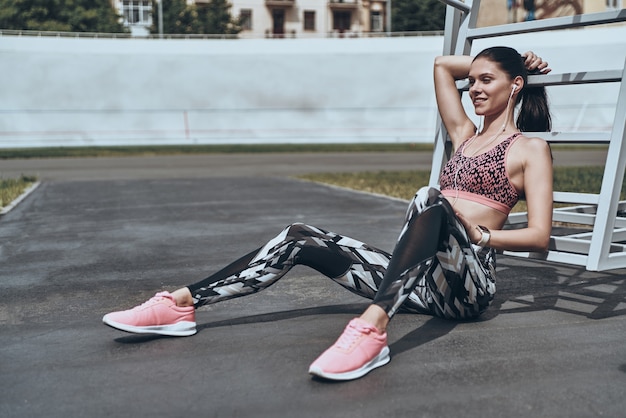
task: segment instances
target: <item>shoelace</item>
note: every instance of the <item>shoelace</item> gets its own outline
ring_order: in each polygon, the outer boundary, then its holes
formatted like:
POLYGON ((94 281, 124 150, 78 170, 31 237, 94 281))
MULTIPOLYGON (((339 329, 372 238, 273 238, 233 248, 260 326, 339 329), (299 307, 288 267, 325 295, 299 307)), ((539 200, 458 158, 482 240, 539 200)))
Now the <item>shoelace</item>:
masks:
POLYGON ((346 350, 353 346, 362 336, 364 334, 368 334, 372 331, 370 328, 362 326, 358 324, 349 323, 337 342, 336 347, 343 350, 346 350))
POLYGON ((132 309, 137 310, 143 309, 145 308, 160 302, 161 301, 165 299, 169 299, 164 292, 160 292, 150 299, 142 304, 132 309))

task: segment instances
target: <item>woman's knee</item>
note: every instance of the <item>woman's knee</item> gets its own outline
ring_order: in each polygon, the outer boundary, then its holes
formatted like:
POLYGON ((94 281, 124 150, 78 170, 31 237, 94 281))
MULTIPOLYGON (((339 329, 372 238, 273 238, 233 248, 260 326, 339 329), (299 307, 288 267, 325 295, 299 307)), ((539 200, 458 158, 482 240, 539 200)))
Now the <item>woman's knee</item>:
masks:
POLYGON ((284 229, 286 230, 289 236, 301 235, 303 231, 304 231, 308 228, 306 224, 298 222, 289 225, 284 229))
POLYGON ((328 234, 328 232, 324 230, 307 224, 297 222, 289 225, 285 228, 288 236, 295 237, 303 237, 320 236, 324 236, 328 234))

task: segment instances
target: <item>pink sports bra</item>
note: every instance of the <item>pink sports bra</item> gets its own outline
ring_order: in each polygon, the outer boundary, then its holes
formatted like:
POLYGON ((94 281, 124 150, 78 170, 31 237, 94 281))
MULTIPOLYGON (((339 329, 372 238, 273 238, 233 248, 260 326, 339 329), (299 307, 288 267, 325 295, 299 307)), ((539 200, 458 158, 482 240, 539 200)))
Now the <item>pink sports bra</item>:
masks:
POLYGON ((480 203, 504 213, 508 215, 513 206, 518 202, 520 195, 510 181, 506 168, 506 158, 510 147, 521 134, 517 132, 486 152, 472 157, 466 157, 463 153, 469 139, 463 143, 444 167, 440 176, 440 187, 443 195, 450 198, 460 198, 480 203))

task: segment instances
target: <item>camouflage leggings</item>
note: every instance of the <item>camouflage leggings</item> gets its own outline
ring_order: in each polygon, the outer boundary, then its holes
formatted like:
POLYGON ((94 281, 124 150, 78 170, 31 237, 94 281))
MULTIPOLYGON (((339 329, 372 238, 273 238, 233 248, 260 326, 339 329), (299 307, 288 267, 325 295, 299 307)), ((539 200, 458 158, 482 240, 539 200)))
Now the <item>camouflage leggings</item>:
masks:
POLYGON ((272 285, 295 265, 306 265, 318 271, 354 293, 371 299, 391 317, 400 309, 412 312, 426 313, 446 318, 456 319, 476 317, 488 307, 495 292, 495 252, 490 249, 479 249, 471 244, 464 228, 443 196, 434 188, 423 188, 418 191, 408 207, 406 219, 393 253, 388 253, 351 238, 300 223, 290 225, 262 247, 248 254, 205 279, 188 287, 193 296, 196 307, 258 292, 272 285))

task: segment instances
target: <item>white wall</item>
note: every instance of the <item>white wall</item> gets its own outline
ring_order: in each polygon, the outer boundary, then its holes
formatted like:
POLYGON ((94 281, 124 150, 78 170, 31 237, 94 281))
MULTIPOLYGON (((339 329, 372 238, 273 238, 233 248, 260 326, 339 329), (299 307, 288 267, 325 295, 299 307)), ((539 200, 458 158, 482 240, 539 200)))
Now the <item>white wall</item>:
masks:
MULTIPOLYGON (((432 85, 432 60, 442 51, 442 38, 307 39, 205 40, 106 39, 14 37, 0 37, 0 148, 10 147, 190 143, 355 142, 431 142, 434 136, 436 113, 432 85)), ((626 54, 626 28, 604 29, 594 28, 554 34, 531 34, 498 41, 482 41, 476 44, 477 51, 488 44, 509 44, 521 50, 533 49, 548 59, 556 72, 622 68, 626 54)), ((606 130, 610 125, 617 93, 616 85, 578 86, 576 92, 550 91, 555 112, 555 129, 606 130)))

